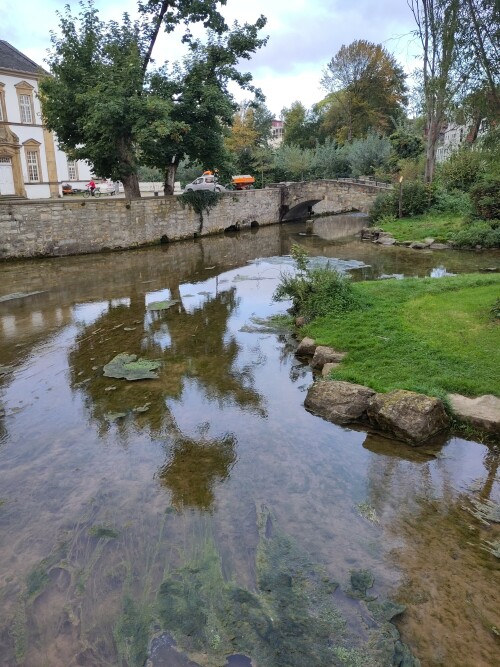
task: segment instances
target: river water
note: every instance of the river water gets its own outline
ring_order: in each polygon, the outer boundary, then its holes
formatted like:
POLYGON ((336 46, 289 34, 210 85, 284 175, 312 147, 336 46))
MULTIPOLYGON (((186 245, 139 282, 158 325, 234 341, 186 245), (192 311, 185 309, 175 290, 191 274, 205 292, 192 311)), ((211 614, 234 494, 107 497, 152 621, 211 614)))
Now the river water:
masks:
POLYGON ((151 667, 204 666, 314 667, 406 664, 428 666, 493 667, 500 654, 499 567, 491 545, 500 539, 497 524, 489 520, 500 495, 496 447, 451 436, 440 447, 414 449, 359 430, 338 427, 306 412, 302 403, 313 378, 310 368, 294 356, 294 342, 286 333, 268 329, 259 321, 287 308, 271 299, 281 272, 290 267, 289 249, 294 242, 359 279, 433 275, 498 268, 498 252, 420 251, 363 243, 348 234, 365 223, 360 216, 340 216, 127 252, 7 263, 1 266, 0 306, 0 664, 6 667, 142 666, 148 652, 151 667), (103 376, 103 367, 122 351, 162 362, 157 379, 132 382, 103 376), (389 623, 381 621, 376 606, 388 600, 407 607, 389 623), (390 656, 399 630, 407 662, 390 656), (153 311, 147 305, 168 298, 179 302, 167 310, 153 311))

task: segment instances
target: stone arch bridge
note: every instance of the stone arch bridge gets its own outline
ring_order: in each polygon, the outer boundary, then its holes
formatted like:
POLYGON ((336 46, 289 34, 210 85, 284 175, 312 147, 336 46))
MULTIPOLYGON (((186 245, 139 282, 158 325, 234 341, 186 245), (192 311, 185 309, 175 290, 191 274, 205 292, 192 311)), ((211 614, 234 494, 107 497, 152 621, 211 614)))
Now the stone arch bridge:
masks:
POLYGON ((303 182, 292 182, 273 184, 266 187, 281 189, 280 221, 302 219, 312 214, 330 214, 357 211, 365 213, 369 212, 377 196, 382 192, 387 192, 393 189, 391 185, 366 179, 327 179, 303 182))

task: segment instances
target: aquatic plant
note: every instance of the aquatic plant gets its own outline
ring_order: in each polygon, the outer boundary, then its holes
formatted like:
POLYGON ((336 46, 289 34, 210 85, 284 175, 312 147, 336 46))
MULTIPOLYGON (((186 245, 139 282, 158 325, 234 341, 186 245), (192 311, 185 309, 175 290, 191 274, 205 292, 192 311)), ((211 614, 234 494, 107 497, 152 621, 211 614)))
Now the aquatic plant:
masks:
MULTIPOLYGON (((162 301, 151 302, 147 306, 148 311, 157 311, 166 310, 170 308, 179 303, 179 300, 166 300, 162 301)), ((127 328, 124 330, 131 330, 130 328, 128 329, 127 328)))
POLYGON ((103 376, 121 379, 122 378, 131 381, 145 379, 157 379, 158 375, 153 372, 161 366, 161 362, 152 360, 138 359, 137 355, 132 355, 125 353, 120 353, 113 358, 110 362, 103 367, 103 376))
POLYGON ((500 505, 488 499, 482 499, 470 498, 471 507, 463 506, 463 508, 469 512, 485 525, 487 526, 491 523, 500 523, 500 505))
POLYGON ((124 597, 123 602, 122 612, 114 628, 113 634, 117 647, 120 658, 125 661, 128 667, 143 667, 147 657, 148 645, 151 632, 151 623, 152 619, 150 609, 146 606, 141 606, 134 601, 130 594, 126 593, 124 597))
POLYGON ((366 502, 358 503, 357 508, 361 516, 366 519, 373 523, 378 524, 379 520, 376 510, 366 502))
POLYGON ((89 536, 99 538, 106 538, 113 539, 119 536, 119 532, 112 528, 100 525, 95 525, 90 528, 88 532, 89 536))
POLYGON ((292 305, 290 312, 294 315, 300 315, 309 320, 322 316, 334 313, 342 313, 355 307, 357 301, 349 277, 332 268, 328 264, 323 267, 309 267, 307 252, 300 246, 295 243, 292 247, 291 252, 296 268, 295 275, 288 272, 281 272, 280 281, 273 295, 273 301, 292 300, 292 305))

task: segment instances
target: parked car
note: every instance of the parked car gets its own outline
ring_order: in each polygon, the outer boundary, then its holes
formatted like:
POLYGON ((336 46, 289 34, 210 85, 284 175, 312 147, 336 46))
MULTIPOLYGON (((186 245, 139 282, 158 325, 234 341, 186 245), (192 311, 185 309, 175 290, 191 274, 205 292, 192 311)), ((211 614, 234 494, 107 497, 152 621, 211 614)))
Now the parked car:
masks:
POLYGON ((107 180, 96 184, 98 189, 101 193, 102 194, 114 195, 115 193, 115 183, 109 180, 107 180))
POLYGON ((218 182, 216 178, 212 175, 203 175, 192 182, 186 185, 185 191, 192 191, 203 190, 220 192, 227 190, 224 186, 218 182))

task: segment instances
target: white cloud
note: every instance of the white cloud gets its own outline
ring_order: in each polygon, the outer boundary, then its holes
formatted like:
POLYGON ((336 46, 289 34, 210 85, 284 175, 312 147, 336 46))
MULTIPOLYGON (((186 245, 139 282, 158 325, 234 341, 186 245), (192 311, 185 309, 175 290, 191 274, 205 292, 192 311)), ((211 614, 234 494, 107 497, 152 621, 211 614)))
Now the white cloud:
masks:
MULTIPOLYGON (((319 82, 323 68, 343 44, 362 39, 381 43, 399 59, 407 71, 411 71, 416 46, 409 43, 409 33, 413 28, 413 20, 405 0, 386 0, 383 4, 375 5, 372 0, 256 0, 247 3, 242 0, 227 0, 227 5, 221 8, 228 22, 254 22, 261 13, 268 17, 268 22, 263 33, 270 36, 268 45, 255 54, 251 61, 242 61, 242 69, 253 73, 255 85, 261 88, 267 99, 267 105, 277 116, 283 107, 298 99, 308 108, 323 97, 319 82)), ((63 11, 67 0, 44 0, 30 4, 29 12, 22 3, 9 3, 9 9, 0 7, 1 38, 6 40, 42 66, 50 45, 50 31, 58 28, 56 10, 63 11)), ((101 18, 119 20, 124 11, 135 14, 137 0, 96 0, 101 18)), ((161 35, 153 55, 158 63, 168 59, 170 62, 181 57, 184 50, 177 44, 173 44, 170 36, 161 35)), ((78 14, 80 10, 77 2, 70 0, 73 13, 78 14)), ((248 93, 237 93, 237 99, 248 97, 248 93)))

